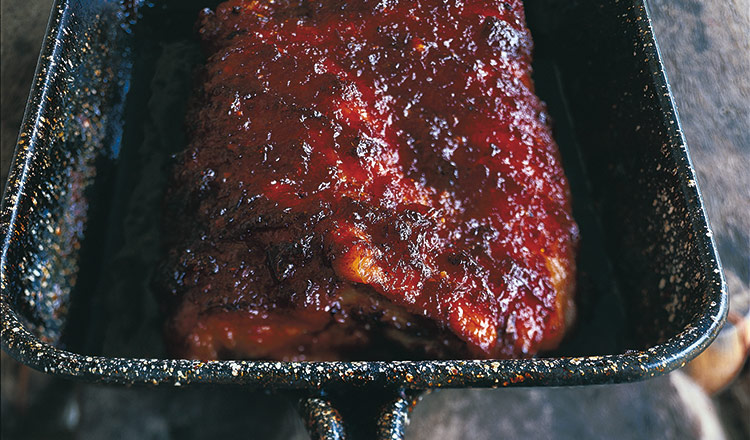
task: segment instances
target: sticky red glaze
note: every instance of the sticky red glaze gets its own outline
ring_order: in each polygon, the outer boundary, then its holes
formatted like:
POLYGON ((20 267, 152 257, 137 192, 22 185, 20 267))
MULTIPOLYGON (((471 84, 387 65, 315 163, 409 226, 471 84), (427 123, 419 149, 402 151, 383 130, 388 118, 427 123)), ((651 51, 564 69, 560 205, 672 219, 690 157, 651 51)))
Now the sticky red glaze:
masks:
POLYGON ((436 354, 487 357, 528 356, 558 344, 571 311, 577 229, 570 213, 569 191, 542 102, 535 96, 530 76, 531 41, 520 1, 275 1, 232 1, 202 14, 200 32, 209 56, 188 120, 191 142, 177 167, 168 199, 167 237, 173 249, 169 261, 169 338, 176 354, 189 357, 334 358, 370 342, 370 327, 359 325, 365 316, 403 330, 426 318, 458 339, 460 349, 436 354))

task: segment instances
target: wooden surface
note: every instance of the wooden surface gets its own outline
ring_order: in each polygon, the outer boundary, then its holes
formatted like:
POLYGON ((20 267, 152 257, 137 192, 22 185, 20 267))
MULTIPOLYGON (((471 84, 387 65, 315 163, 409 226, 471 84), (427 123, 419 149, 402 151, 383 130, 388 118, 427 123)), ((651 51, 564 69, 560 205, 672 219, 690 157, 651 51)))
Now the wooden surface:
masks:
MULTIPOLYGON (((743 316, 750 308, 750 0, 648 0, 656 34, 724 268, 734 312, 743 316)), ((711 400, 682 372, 637 384, 561 389, 468 390, 444 391, 427 396, 414 412, 409 438, 680 438, 750 438, 750 373, 747 366, 737 382, 711 400)), ((291 406, 280 398, 229 390, 135 390, 82 385, 56 380, 21 367, 2 354, 2 438, 195 438, 220 435, 256 438, 306 438, 302 427, 291 406)), ((5 180, 49 11, 51 0, 1 0, 1 144, 0 179, 5 180)))

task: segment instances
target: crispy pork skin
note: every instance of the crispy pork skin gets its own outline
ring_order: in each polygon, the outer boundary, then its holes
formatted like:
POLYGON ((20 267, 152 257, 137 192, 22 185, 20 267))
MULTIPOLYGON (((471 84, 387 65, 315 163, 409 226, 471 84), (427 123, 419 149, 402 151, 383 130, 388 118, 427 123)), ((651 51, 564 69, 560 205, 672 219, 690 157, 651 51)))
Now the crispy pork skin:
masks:
POLYGON ((246 1, 233 0, 201 13, 199 31, 208 57, 188 114, 189 145, 176 164, 167 198, 165 237, 170 250, 164 266, 162 299, 168 318, 166 336, 174 355, 193 358, 328 359, 420 357, 526 357, 557 346, 572 318, 577 228, 571 214, 569 189, 542 102, 535 96, 530 67, 532 45, 521 1, 463 0, 246 1))

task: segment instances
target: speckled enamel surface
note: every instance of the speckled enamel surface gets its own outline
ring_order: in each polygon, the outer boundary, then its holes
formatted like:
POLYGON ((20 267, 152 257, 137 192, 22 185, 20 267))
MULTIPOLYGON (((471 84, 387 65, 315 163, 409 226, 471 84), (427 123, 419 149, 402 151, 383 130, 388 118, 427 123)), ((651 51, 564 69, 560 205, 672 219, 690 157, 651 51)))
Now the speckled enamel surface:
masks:
MULTIPOLYGON (((725 320, 727 296, 695 179, 643 4, 612 1, 574 27, 598 20, 615 24, 611 31, 623 50, 612 54, 612 48, 590 55, 602 64, 583 66, 592 75, 606 77, 614 66, 636 66, 597 85, 605 92, 580 100, 595 107, 602 114, 588 123, 601 126, 581 137, 582 154, 593 183, 591 192, 611 197, 598 199, 602 220, 607 227, 609 248, 619 250, 614 259, 615 271, 622 280, 634 335, 631 350, 602 356, 558 357, 517 360, 480 360, 368 362, 288 362, 228 361, 202 362, 176 359, 112 358, 70 352, 54 346, 65 319, 66 296, 77 280, 77 246, 87 225, 85 190, 95 183, 96 172, 116 155, 117 126, 110 109, 116 109, 126 88, 125 60, 110 53, 127 45, 128 31, 95 32, 95 24, 119 20, 125 28, 129 16, 109 2, 74 3, 60 1, 52 18, 0 214, 2 245, 0 272, 2 327, 0 331, 3 350, 27 365, 53 375, 103 383, 184 386, 195 384, 220 384, 282 389, 339 389, 373 387, 431 388, 577 385, 634 381, 658 375, 682 366, 709 345, 725 320), (76 19, 85 18, 91 32, 70 37, 76 19), (78 81, 106 86, 102 88, 75 88, 78 81), (612 142, 613 148, 589 149, 598 142, 612 142), (597 100, 611 96, 606 106, 597 100), (618 137, 628 148, 620 148, 618 137)), ((581 38, 596 36, 595 32, 582 31, 581 38)), ((590 128, 585 122, 576 128, 590 128)))
POLYGON ((122 27, 85 26, 81 23, 117 18, 118 24, 127 25, 121 21, 127 13, 115 4, 102 4, 95 7, 71 6, 64 8, 65 2, 60 2, 51 19, 19 138, 2 206, 2 271, 0 277, 4 302, 8 301, 20 314, 24 323, 43 341, 55 344, 59 340, 67 319, 71 292, 78 280, 80 251, 89 212, 89 189, 96 179, 98 171, 111 164, 117 154, 121 129, 117 124, 119 108, 127 91, 128 75, 128 51, 108 51, 108 42, 125 32, 122 27))
POLYGON ((326 399, 311 397, 300 402, 300 411, 307 421, 307 429, 310 434, 312 440, 326 439, 333 440, 337 440, 345 438, 345 429, 340 415, 336 409, 332 407, 330 403, 326 399))

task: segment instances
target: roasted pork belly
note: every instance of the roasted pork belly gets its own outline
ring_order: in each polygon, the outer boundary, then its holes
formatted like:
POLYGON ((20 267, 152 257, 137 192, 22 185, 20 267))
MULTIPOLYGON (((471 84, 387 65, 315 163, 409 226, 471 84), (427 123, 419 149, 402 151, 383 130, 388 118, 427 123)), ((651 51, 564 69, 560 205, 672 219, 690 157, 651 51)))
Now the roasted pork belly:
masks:
POLYGON ((575 251, 579 234, 571 213, 569 189, 543 103, 535 94, 531 76, 531 41, 521 1, 465 0, 245 1, 233 0, 201 13, 199 31, 207 56, 187 118, 189 144, 177 161, 166 199, 165 240, 169 249, 160 283, 167 320, 166 337, 174 356, 203 359, 236 358, 277 359, 367 359, 467 357, 489 358, 526 357, 556 347, 574 315, 575 251))

